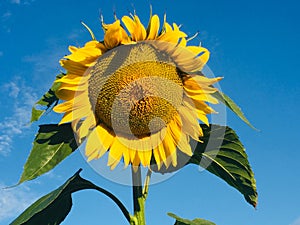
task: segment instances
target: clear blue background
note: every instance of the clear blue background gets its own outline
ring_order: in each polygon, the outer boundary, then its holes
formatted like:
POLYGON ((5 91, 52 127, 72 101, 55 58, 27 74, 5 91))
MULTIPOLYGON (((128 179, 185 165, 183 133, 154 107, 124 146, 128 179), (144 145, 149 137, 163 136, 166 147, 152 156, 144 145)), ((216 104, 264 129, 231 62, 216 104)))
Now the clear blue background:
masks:
MULTIPOLYGON (((259 202, 256 210, 246 203, 242 195, 215 176, 206 172, 201 172, 194 166, 187 167, 168 180, 150 187, 150 192, 147 204, 147 224, 173 224, 173 219, 167 216, 166 212, 173 212, 184 218, 205 218, 219 225, 300 225, 300 203, 299 100, 300 95, 299 86, 300 14, 298 1, 261 1, 257 0, 247 1, 197 1, 193 0, 177 1, 166 0, 156 1, 109 1, 93 0, 89 1, 53 0, 49 1, 35 0, 1 0, 0 5, 0 161, 0 187, 14 185, 18 180, 31 147, 31 143, 38 128, 38 124, 27 127, 31 105, 50 87, 55 75, 61 70, 58 62, 60 58, 68 53, 67 49, 68 45, 81 46, 91 38, 79 21, 83 21, 91 27, 99 40, 103 38, 99 17, 101 12, 107 23, 113 22, 113 11, 119 18, 135 9, 144 24, 148 22, 150 3, 153 7, 153 11, 161 16, 166 12, 168 22, 182 24, 182 30, 191 36, 199 30, 199 36, 193 41, 200 42, 211 51, 211 58, 208 64, 216 76, 225 76, 224 80, 220 83, 222 90, 236 101, 260 132, 254 131, 228 111, 227 124, 236 130, 245 146, 256 177, 259 196, 259 202)), ((39 197, 58 187, 79 168, 83 168, 82 176, 113 192, 132 210, 130 187, 115 184, 94 173, 78 151, 51 172, 39 178, 12 189, 0 191, 0 224, 4 225, 10 222, 25 208, 39 197)), ((74 205, 71 212, 62 224, 127 224, 120 212, 110 200, 91 190, 74 194, 74 205)), ((48 123, 60 121, 58 116, 50 114, 40 122, 48 123)))

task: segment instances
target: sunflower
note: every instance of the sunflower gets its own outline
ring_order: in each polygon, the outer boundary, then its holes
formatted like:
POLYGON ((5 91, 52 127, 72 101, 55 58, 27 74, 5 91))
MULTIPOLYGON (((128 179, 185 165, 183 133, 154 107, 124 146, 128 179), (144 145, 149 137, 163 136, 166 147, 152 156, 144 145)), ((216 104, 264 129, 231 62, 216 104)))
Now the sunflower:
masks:
POLYGON ((209 59, 209 51, 203 47, 187 45, 188 39, 186 34, 182 32, 177 24, 169 25, 165 19, 161 29, 158 15, 151 15, 147 28, 145 28, 137 15, 125 16, 111 24, 102 24, 104 32, 104 38, 101 42, 94 39, 80 48, 69 46, 70 54, 61 59, 60 64, 67 72, 65 76, 55 81, 60 83, 60 87, 56 92, 57 97, 64 102, 54 107, 54 111, 58 113, 64 113, 60 124, 70 122, 79 144, 86 140, 85 153, 89 160, 98 159, 108 152, 108 164, 113 170, 123 158, 125 167, 131 164, 134 168, 140 165, 149 168, 151 159, 154 159, 159 169, 163 164, 167 167, 177 165, 177 150, 189 156, 193 153, 189 142, 190 138, 199 141, 203 134, 198 121, 208 124, 207 114, 216 112, 207 103, 215 104, 219 102, 209 94, 218 90, 211 86, 222 78, 215 78, 211 79, 198 74, 209 59))

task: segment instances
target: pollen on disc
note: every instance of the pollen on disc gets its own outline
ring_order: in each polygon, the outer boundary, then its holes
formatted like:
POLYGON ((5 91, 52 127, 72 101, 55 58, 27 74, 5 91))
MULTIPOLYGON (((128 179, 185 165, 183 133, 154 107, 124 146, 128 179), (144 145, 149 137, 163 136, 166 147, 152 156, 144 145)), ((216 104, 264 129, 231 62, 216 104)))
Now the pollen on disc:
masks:
POLYGON ((119 47, 100 58, 91 72, 91 77, 89 80, 89 97, 98 123, 103 123, 116 132, 123 133, 126 135, 146 136, 151 133, 159 131, 171 121, 176 113, 178 108, 182 102, 183 92, 180 74, 175 64, 169 56, 163 52, 159 51, 148 44, 143 43, 139 44, 119 47), (151 132, 148 126, 151 121, 151 132), (155 120, 155 118, 160 118, 160 120, 155 120))

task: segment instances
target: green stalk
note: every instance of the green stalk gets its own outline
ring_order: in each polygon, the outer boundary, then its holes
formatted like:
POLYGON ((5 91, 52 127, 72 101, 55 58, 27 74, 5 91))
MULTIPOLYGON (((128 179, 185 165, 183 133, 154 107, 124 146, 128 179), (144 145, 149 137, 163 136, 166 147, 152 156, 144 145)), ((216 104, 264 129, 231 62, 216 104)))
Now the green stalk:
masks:
POLYGON ((145 216, 145 198, 143 194, 142 180, 141 175, 141 170, 139 166, 138 169, 135 171, 132 167, 132 180, 133 196, 134 216, 135 217, 131 219, 131 224, 138 225, 146 225, 145 216))

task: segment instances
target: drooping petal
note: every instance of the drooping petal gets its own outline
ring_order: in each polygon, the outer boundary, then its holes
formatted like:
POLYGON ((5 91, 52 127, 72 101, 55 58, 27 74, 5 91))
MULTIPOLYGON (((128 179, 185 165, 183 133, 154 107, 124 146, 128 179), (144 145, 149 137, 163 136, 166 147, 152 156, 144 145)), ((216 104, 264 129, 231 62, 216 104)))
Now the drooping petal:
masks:
POLYGON ((104 41, 106 48, 111 49, 119 45, 120 44, 125 44, 130 42, 130 41, 126 32, 121 26, 120 24, 120 20, 116 20, 113 24, 107 25, 107 29, 106 32, 105 30, 104 41))

